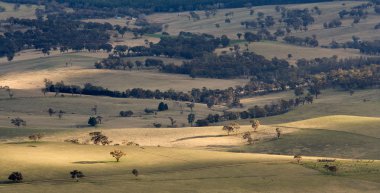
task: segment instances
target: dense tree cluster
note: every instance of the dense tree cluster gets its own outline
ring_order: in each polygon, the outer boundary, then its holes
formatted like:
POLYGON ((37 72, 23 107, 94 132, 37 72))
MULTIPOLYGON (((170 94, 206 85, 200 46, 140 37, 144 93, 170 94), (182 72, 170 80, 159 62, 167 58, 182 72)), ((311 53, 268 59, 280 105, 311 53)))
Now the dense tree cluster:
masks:
MULTIPOLYGON (((99 86, 95 86, 89 83, 85 84, 83 88, 79 86, 75 85, 66 85, 62 82, 58 82, 54 84, 50 81, 45 81, 45 86, 44 90, 48 92, 65 93, 81 94, 97 96, 105 96, 121 98, 131 98, 154 99, 161 99, 165 100, 169 99, 177 101, 185 101, 202 103, 223 104, 221 103, 233 104, 234 100, 236 103, 236 94, 237 94, 233 88, 222 90, 213 90, 205 88, 201 89, 192 89, 192 91, 188 93, 183 92, 179 92, 172 90, 163 91, 157 90, 153 91, 148 89, 136 88, 127 90, 122 92, 118 91, 113 91, 99 86)), ((164 102, 161 106, 161 109, 166 110, 168 109, 164 102)))
POLYGON ((286 27, 291 27, 295 30, 307 30, 307 26, 313 24, 315 21, 314 17, 312 15, 311 11, 308 9, 283 9, 281 13, 282 16, 281 21, 285 23, 288 26, 286 27))
MULTIPOLYGON (((149 0, 106 0, 108 1, 100 0, 57 0, 57 2, 67 4, 69 7, 77 9, 107 9, 111 10, 119 8, 118 10, 128 9, 129 8, 147 10, 152 10, 156 12, 169 12, 191 10, 196 10, 209 8, 211 6, 215 6, 218 8, 232 8, 243 7, 247 5, 254 6, 274 4, 306 3, 319 2, 326 2, 332 0, 233 0, 235 1, 227 0, 199 0, 195 1, 183 0, 157 0, 153 1, 149 0)), ((21 3, 36 4, 45 3, 51 1, 29 0, 4 0, 7 2, 16 3, 14 2, 21 3)))
POLYGON ((353 36, 352 39, 352 41, 350 41, 343 43, 339 43, 335 41, 332 41, 329 46, 329 47, 334 49, 337 48, 348 48, 357 49, 362 53, 372 55, 379 55, 380 53, 380 40, 366 41, 361 41, 359 37, 353 36))
POLYGON ((209 114, 206 118, 197 120, 196 123, 200 127, 219 122, 243 119, 259 118, 278 115, 286 113, 295 108, 306 103, 313 103, 313 96, 309 95, 304 96, 300 96, 294 99, 286 100, 281 100, 276 103, 265 105, 263 107, 257 106, 250 108, 246 111, 238 112, 231 112, 225 111, 223 115, 215 114, 209 114))
POLYGON ((249 42, 258 42, 262 40, 268 40, 275 41, 277 40, 277 36, 276 35, 272 35, 268 30, 264 29, 259 29, 257 33, 249 32, 245 32, 244 35, 244 39, 249 42))
POLYGON ((290 67, 287 61, 275 58, 268 60, 264 57, 250 52, 245 52, 241 53, 229 54, 222 55, 208 54, 200 58, 197 58, 183 64, 183 66, 167 65, 162 68, 162 72, 188 74, 193 77, 225 78, 233 78, 247 76, 252 76, 256 80, 267 82, 271 82, 288 79, 288 73, 290 67))
POLYGON ((346 17, 361 18, 366 18, 368 14, 368 13, 367 9, 373 6, 373 4, 371 3, 363 3, 363 4, 356 6, 352 7, 351 10, 347 11, 346 9, 343 10, 338 13, 339 17, 342 19, 346 17))
POLYGON ((119 114, 121 117, 130 117, 134 114, 133 111, 127 110, 129 111, 120 111, 119 114))
POLYGON ((130 48, 127 56, 157 56, 162 55, 170 57, 180 57, 188 59, 191 59, 202 56, 206 52, 213 52, 217 47, 222 46, 227 46, 229 43, 229 39, 225 36, 215 38, 214 36, 206 34, 196 34, 188 32, 180 32, 179 36, 162 36, 159 43, 155 44, 151 44, 150 47, 138 46, 130 48))
POLYGON ((7 32, 0 36, 0 57, 7 56, 9 60, 13 59, 15 53, 23 49, 32 48, 41 50, 43 53, 48 54, 51 49, 59 49, 62 51, 67 51, 68 49, 79 50, 86 49, 90 51, 97 50, 101 50, 112 51, 112 46, 106 42, 108 42, 110 37, 107 31, 113 28, 111 24, 87 23, 76 21, 59 19, 50 16, 47 20, 27 19, 10 18, 5 21, 11 25, 19 25, 25 27, 25 30, 13 31, 7 32))
POLYGON ((313 35, 313 37, 306 37, 304 38, 292 36, 287 36, 282 39, 287 43, 296 45, 300 46, 317 47, 319 44, 318 39, 317 41, 316 36, 313 35))
POLYGON ((342 23, 339 19, 335 19, 329 22, 325 22, 323 25, 323 27, 327 29, 328 28, 334 28, 339 27, 343 24, 342 23))

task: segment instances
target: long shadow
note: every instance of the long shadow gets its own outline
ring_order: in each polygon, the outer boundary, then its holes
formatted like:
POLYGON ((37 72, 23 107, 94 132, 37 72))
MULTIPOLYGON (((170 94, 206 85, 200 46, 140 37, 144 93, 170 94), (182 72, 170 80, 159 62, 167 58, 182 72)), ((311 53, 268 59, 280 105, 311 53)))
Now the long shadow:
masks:
POLYGON ((0 181, 0 184, 18 184, 11 181, 0 181))
POLYGON ((175 142, 187 140, 192 139, 203 138, 218 137, 224 137, 229 135, 204 135, 202 136, 197 136, 187 137, 174 140, 176 141, 172 141, 170 142, 175 142))
POLYGON ((97 164, 110 163, 115 161, 76 161, 78 162, 73 162, 71 163, 78 164, 97 164))

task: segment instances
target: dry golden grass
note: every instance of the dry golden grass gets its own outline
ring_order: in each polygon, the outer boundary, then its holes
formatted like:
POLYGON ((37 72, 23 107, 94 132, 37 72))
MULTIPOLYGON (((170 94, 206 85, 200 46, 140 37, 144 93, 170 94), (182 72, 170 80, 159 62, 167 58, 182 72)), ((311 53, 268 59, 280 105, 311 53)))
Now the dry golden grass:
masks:
MULTIPOLYGON (((309 59, 319 58, 323 57, 327 57, 338 56, 338 58, 343 58, 358 57, 362 56, 358 50, 350 49, 331 49, 316 47, 317 48, 303 47, 283 43, 279 42, 265 41, 263 42, 256 42, 248 44, 248 51, 252 51, 260 55, 264 55, 267 59, 271 59, 275 57, 282 59, 286 59, 291 64, 295 64, 297 60, 302 58, 309 59), (288 55, 289 54, 293 55, 289 60, 288 55)), ((218 49, 217 48, 216 53, 229 52, 229 47, 226 48, 218 49)), ((241 43, 243 44, 239 44, 241 50, 247 50, 246 43, 241 43)))
MULTIPOLYGON (((68 84, 73 84, 82 85, 86 83, 90 83, 112 89, 121 91, 130 88, 142 88, 155 90, 156 89, 164 90, 173 89, 179 91, 188 91, 194 88, 200 88, 205 87, 215 89, 220 89, 242 85, 248 81, 239 79, 235 80, 210 79, 200 78, 194 79, 184 75, 159 73, 155 71, 139 70, 135 69, 131 71, 95 69, 94 64, 99 58, 92 57, 93 53, 88 55, 79 53, 67 54, 29 60, 0 64, 0 70, 3 72, 0 75, 0 85, 7 85, 15 89, 39 89, 43 87, 43 80, 46 78, 55 81, 63 81, 68 84), (73 64, 73 66, 65 67, 67 62, 73 64)), ((158 58, 167 63, 173 63, 180 64, 181 60, 166 58, 158 58)), ((145 61, 146 57, 138 57, 136 58, 131 58, 132 61, 145 61)))
POLYGON ((35 15, 35 9, 38 8, 42 8, 42 6, 30 5, 32 6, 21 5, 19 10, 16 11, 15 12, 13 8, 15 4, 10 3, 0 2, 0 6, 4 7, 7 10, 4 12, 0 13, 0 19, 6 19, 10 17, 21 18, 36 18, 35 15))
MULTIPOLYGON (((242 33, 252 30, 246 29, 239 24, 243 21, 256 19, 256 12, 262 12, 268 15, 274 16, 275 20, 280 19, 280 14, 275 12, 275 6, 260 6, 252 8, 256 11, 254 16, 249 16, 249 9, 245 8, 219 10, 216 16, 208 19, 204 17, 204 12, 200 11, 197 13, 203 18, 199 21, 189 21, 186 16, 188 12, 174 13, 154 14, 148 17, 153 22, 169 24, 167 32, 174 35, 182 31, 198 33, 205 33, 212 34, 217 36, 226 35, 233 39, 237 39, 236 33, 242 33), (234 11, 234 13, 229 24, 224 23, 225 13, 234 11), (220 29, 215 27, 217 23, 221 25, 220 29)), ((350 41, 353 35, 360 37, 364 40, 372 40, 379 39, 380 36, 374 28, 380 19, 379 15, 374 13, 372 8, 368 9, 370 13, 368 18, 355 25, 351 25, 353 19, 343 19, 343 26, 339 28, 327 29, 323 29, 323 23, 339 18, 338 12, 344 9, 349 9, 354 6, 361 4, 363 2, 347 1, 338 1, 334 2, 329 2, 306 4, 285 5, 288 9, 297 8, 301 9, 306 8, 310 9, 317 5, 322 11, 322 16, 314 15, 316 21, 313 25, 309 26, 309 31, 305 32, 294 32, 290 34, 301 37, 316 35, 321 45, 327 45, 333 40, 340 42, 350 41), (342 3, 346 4, 344 7, 342 3)), ((291 53, 294 57, 289 62, 294 63, 296 59, 302 58, 329 57, 336 55, 342 58, 360 56, 359 52, 355 50, 342 50, 344 49, 335 50, 319 48, 306 48, 279 43, 265 42, 258 42, 250 45, 250 50, 270 58, 276 57, 281 58, 287 58, 287 54, 291 53)), ((277 24, 269 30, 273 32, 281 25, 277 24)), ((240 44, 241 48, 245 49, 244 44, 240 44)), ((219 52, 227 49, 222 49, 216 52, 219 52)), ((282 42, 280 37, 279 41, 282 42)))
MULTIPOLYGON (((108 153, 115 148, 84 145, 74 145, 59 143, 43 143, 0 144, 0 151, 1 155, 8 155, 0 158, 0 164, 6 167, 0 167, 0 176, 6 176, 12 171, 21 171, 24 175, 26 183, 16 184, 0 184, 2 192, 75 192, 80 192, 84 190, 92 192, 104 192, 105 190, 115 192, 122 192, 126 190, 134 192, 149 192, 153 189, 157 192, 286 192, 343 192, 347 193, 366 192, 376 192, 380 187, 375 176, 367 179, 360 179, 350 176, 346 177, 329 175, 322 175, 319 171, 303 167, 292 163, 292 158, 287 156, 273 156, 258 154, 243 154, 183 149, 145 147, 144 149, 129 147, 117 147, 127 153, 126 157, 122 158, 118 164, 108 153), (74 169, 82 170, 87 176, 78 183, 71 179, 68 172, 74 169), (137 179, 130 173, 133 168, 138 169, 140 174, 137 179)), ((314 162, 316 158, 304 158, 310 162, 314 162)))
POLYGON ((380 118, 376 117, 362 117, 356 116, 338 115, 333 116, 328 116, 316 118, 300 121, 282 124, 280 125, 286 127, 302 129, 317 129, 332 130, 348 132, 358 134, 374 137, 380 138, 380 118))

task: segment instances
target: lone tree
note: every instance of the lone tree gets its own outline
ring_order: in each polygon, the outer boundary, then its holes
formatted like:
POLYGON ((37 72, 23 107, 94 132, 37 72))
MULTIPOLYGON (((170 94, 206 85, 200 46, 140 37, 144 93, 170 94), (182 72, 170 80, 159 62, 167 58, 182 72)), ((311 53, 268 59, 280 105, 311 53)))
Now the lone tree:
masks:
POLYGON ((118 163, 120 159, 120 158, 126 155, 127 154, 120 150, 112 150, 114 151, 110 152, 110 155, 115 158, 118 163))
POLYGON ((195 103, 193 102, 189 103, 186 104, 189 109, 190 107, 191 112, 193 112, 193 108, 195 107, 195 103))
POLYGON ((65 112, 61 110, 58 112, 58 115, 59 119, 62 119, 63 115, 65 112))
POLYGON ((302 158, 302 156, 300 155, 294 155, 294 160, 299 164, 301 162, 302 158))
POLYGON ((192 127, 195 120, 195 114, 192 113, 188 115, 188 122, 192 127))
POLYGON ((36 142, 43 138, 45 136, 43 134, 39 133, 38 134, 34 134, 29 136, 28 138, 33 141, 36 142))
POLYGON ((9 175, 8 179, 16 183, 18 183, 22 181, 23 180, 23 176, 21 172, 13 172, 9 175))
POLYGON ((239 40, 240 40, 243 34, 242 33, 238 33, 236 34, 239 40))
POLYGON ((255 133, 258 128, 259 128, 260 124, 259 120, 255 119, 253 119, 249 122, 253 124, 251 126, 253 129, 255 133))
POLYGON ((277 139, 280 139, 280 137, 282 133, 282 132, 280 128, 276 128, 276 131, 277 139))
POLYGON ((254 144, 254 140, 250 132, 245 132, 243 135, 243 138, 245 141, 246 139, 249 145, 254 144))
POLYGON ((162 102, 160 102, 158 106, 158 111, 165 111, 169 109, 167 104, 166 104, 162 102))
POLYGON ((98 122, 96 118, 97 117, 90 117, 88 121, 88 123, 89 125, 94 127, 95 126, 99 123, 98 122))
POLYGON ((98 109, 97 105, 93 105, 95 106, 91 108, 91 112, 95 113, 93 114, 96 115, 97 115, 98 109))
POLYGON ((132 174, 136 177, 138 177, 139 173, 137 169, 133 169, 132 172, 132 174))
POLYGON ((176 125, 176 120, 173 119, 175 118, 169 117, 168 116, 169 121, 170 119, 171 127, 176 127, 176 126, 175 123, 176 125))
POLYGON ((223 126, 222 130, 226 131, 229 136, 231 132, 235 132, 237 133, 240 128, 240 125, 237 123, 231 123, 231 124, 223 126))
POLYGON ((108 145, 112 143, 113 142, 109 140, 107 136, 104 135, 100 132, 92 132, 88 134, 91 136, 91 141, 96 145, 100 144, 104 145, 108 145))
POLYGON ((51 116, 56 113, 54 110, 55 109, 49 108, 48 110, 49 116, 51 116))
POLYGON ((85 176, 81 171, 77 170, 74 170, 70 172, 71 178, 75 179, 78 183, 79 181, 79 179, 85 177, 85 176))
POLYGON ((18 127, 22 126, 26 126, 26 121, 18 117, 17 118, 11 119, 11 123, 16 126, 18 127))

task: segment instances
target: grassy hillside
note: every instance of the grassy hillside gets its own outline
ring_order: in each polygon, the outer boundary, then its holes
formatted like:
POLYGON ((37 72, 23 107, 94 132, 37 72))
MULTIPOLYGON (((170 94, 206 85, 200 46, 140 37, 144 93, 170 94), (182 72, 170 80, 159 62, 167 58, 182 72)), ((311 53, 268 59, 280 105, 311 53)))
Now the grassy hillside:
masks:
MULTIPOLYGON (((198 33, 205 33, 212 34, 216 36, 226 35, 233 39, 237 39, 236 33, 243 33, 247 31, 252 31, 252 29, 247 29, 243 26, 241 26, 241 22, 256 19, 258 12, 262 12, 266 15, 273 16, 277 22, 281 15, 275 11, 275 6, 259 6, 253 8, 256 13, 252 16, 249 14, 250 10, 246 8, 230 9, 219 10, 215 17, 206 18, 203 11, 196 12, 201 16, 201 20, 197 21, 188 20, 187 16, 188 12, 174 13, 160 13, 147 17, 153 22, 168 24, 167 32, 173 35, 183 31, 198 33), (234 12, 234 14, 231 18, 231 23, 225 23, 225 13, 234 12), (220 24, 220 28, 216 28, 214 24, 220 24)), ((361 20, 359 24, 352 25, 352 18, 346 18, 342 20, 343 24, 340 28, 324 29, 323 24, 339 18, 338 12, 344 9, 351 10, 349 9, 364 2, 362 1, 336 1, 334 2, 314 3, 308 4, 286 5, 284 6, 289 9, 302 9, 307 8, 311 9, 315 6, 318 6, 322 12, 322 15, 312 15, 316 19, 315 23, 308 27, 309 31, 293 32, 290 35, 301 37, 316 35, 320 45, 327 45, 333 40, 340 42, 350 41, 354 35, 359 37, 364 40, 372 40, 379 39, 380 37, 374 27, 380 19, 380 15, 374 13, 373 8, 369 8, 369 15, 367 19, 361 20)), ((335 55, 339 57, 346 58, 356 56, 360 56, 359 52, 355 50, 334 50, 318 48, 307 48, 289 45, 282 43, 281 37, 278 42, 260 42, 249 45, 250 50, 271 58, 275 56, 279 58, 286 58, 289 53, 295 57, 291 59, 292 64, 296 59, 303 58, 328 57, 335 55)), ((279 26, 278 21, 277 24, 269 29, 273 33, 279 26)), ((240 44, 241 49, 246 49, 244 43, 240 44)), ((227 50, 228 48, 217 51, 227 50)))
MULTIPOLYGON (((63 81, 70 84, 82 85, 86 83, 90 83, 108 88, 122 91, 130 88, 134 88, 138 87, 153 90, 158 89, 163 90, 174 89, 180 91, 188 91, 194 88, 200 88, 204 87, 216 89, 217 88, 221 89, 243 84, 248 81, 239 79, 235 80, 207 79, 193 79, 188 76, 184 75, 157 73, 156 71, 140 70, 135 69, 131 71, 95 69, 94 64, 99 59, 92 54, 70 53, 72 54, 56 55, 56 56, 25 60, 0 64, 1 75, 0 73, 0 85, 7 85, 15 89, 39 89, 43 87, 43 80, 46 78, 55 81, 63 81), (66 68, 66 63, 70 64, 66 68)), ((160 58, 167 63, 181 63, 181 60, 165 58, 160 58)), ((135 62, 137 60, 145 62, 146 57, 137 57, 128 59, 135 62)))
MULTIPOLYGON (((1 192, 22 192, 27 190, 31 192, 51 191, 58 192, 80 192, 84 190, 94 192, 104 192, 105 190, 115 192, 122 192, 126 190, 136 192, 149 192, 153 189, 157 192, 285 192, 303 191, 312 192, 373 192, 380 188, 375 176, 365 179, 357 179, 349 177, 326 175, 316 170, 291 163, 293 158, 282 156, 276 156, 214 152, 195 150, 164 148, 144 148, 118 147, 126 152, 127 156, 117 164, 108 153, 115 147, 99 147, 84 145, 71 145, 59 143, 24 143, 20 144, 0 144, 0 153, 7 156, 0 158, 0 164, 6 167, 0 167, 0 175, 5 176, 15 170, 22 171, 25 177, 25 183, 19 184, 8 184, 0 183, 1 192), (78 183, 69 178, 68 172, 78 168, 88 176, 78 183), (136 179, 130 172, 135 168, 139 170, 140 176, 136 179)), ((375 171, 378 166, 375 163, 365 167, 375 171)), ((314 162, 312 157, 309 162, 314 162)))
POLYGON ((252 146, 244 146, 246 147, 231 149, 235 152, 247 152, 264 153, 284 155, 291 155, 298 154, 310 156, 337 157, 351 159, 380 159, 380 153, 378 149, 373 147, 378 147, 380 144, 380 138, 363 135, 342 131, 337 131, 313 129, 303 129, 298 131, 283 135, 283 137, 278 140, 274 139, 264 139, 257 144, 252 146))
MULTIPOLYGON (((260 42, 255 42, 248 44, 248 50, 252 51, 269 59, 271 59, 275 57, 288 60, 289 64, 295 64, 297 60, 303 58, 308 59, 312 59, 320 57, 331 57, 335 55, 341 58, 359 57, 363 55, 357 50, 351 49, 332 49, 316 47, 316 48, 303 47, 286 44, 281 42, 269 41, 264 41, 260 42), (289 54, 293 55, 289 60, 288 55, 289 54)), ((221 53, 224 51, 229 51, 229 47, 227 48, 216 49, 216 53, 221 53)), ((246 43, 239 43, 242 50, 247 50, 246 43)))
MULTIPOLYGON (((216 36, 227 35, 231 38, 237 39, 236 35, 239 31, 241 33, 247 31, 240 23, 243 21, 255 19, 257 18, 257 12, 262 12, 266 15, 274 16, 275 20, 280 19, 280 14, 275 11, 275 6, 272 5, 268 6, 261 6, 253 7, 256 13, 252 16, 249 14, 250 10, 246 8, 228 9, 219 10, 215 17, 206 18, 203 11, 196 12, 201 16, 201 20, 197 21, 189 21, 187 17, 184 17, 189 14, 187 12, 175 13, 160 13, 149 16, 149 19, 153 22, 169 24, 168 33, 173 34, 177 34, 181 31, 215 34, 216 36), (234 14, 231 19, 231 23, 224 23, 225 18, 225 14, 232 11, 234 14), (216 23, 220 24, 220 28, 215 27, 216 23)), ((307 4, 299 4, 285 5, 283 6, 289 9, 296 9, 313 8, 314 6, 318 6, 322 12, 322 15, 313 15, 317 21, 309 27, 310 30, 306 32, 297 32, 292 34, 300 37, 308 35, 316 34, 318 39, 323 44, 329 43, 334 39, 338 41, 347 40, 351 39, 352 35, 356 35, 365 39, 378 39, 378 36, 373 33, 377 32, 373 28, 377 23, 380 16, 373 13, 373 9, 370 9, 370 13, 368 18, 361 21, 358 25, 351 26, 352 19, 344 19, 343 23, 343 27, 331 29, 323 29, 323 23, 335 19, 339 18, 338 12, 344 9, 350 9, 350 8, 363 3, 363 1, 336 1, 334 2, 313 3, 307 4)), ((271 28, 271 30, 277 30, 278 24, 271 28)))
MULTIPOLYGON (((314 100, 314 103, 301 106, 285 114, 278 116, 263 118, 262 121, 266 124, 277 124, 302 120, 326 116, 329 115, 346 115, 361 116, 376 117, 380 116, 379 107, 380 109, 380 98, 378 97, 380 94, 380 89, 368 89, 364 90, 357 90, 352 97, 348 92, 332 90, 326 90, 322 91, 322 95, 318 96, 318 99, 314 100)), ((249 99, 251 100, 245 99, 250 102, 247 104, 254 104, 257 99, 260 106, 260 97, 258 98, 249 99)), ((291 93, 285 94, 285 98, 291 96, 291 93)), ((265 96, 262 98, 270 97, 271 95, 265 96)), ((274 100, 274 102, 278 100, 276 97, 274 100)), ((281 93, 277 94, 280 95, 281 93)))

